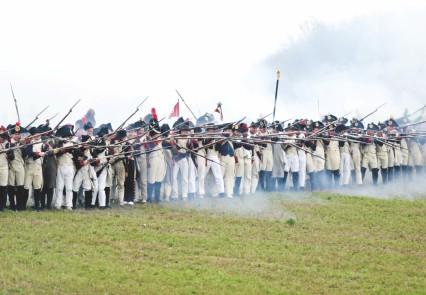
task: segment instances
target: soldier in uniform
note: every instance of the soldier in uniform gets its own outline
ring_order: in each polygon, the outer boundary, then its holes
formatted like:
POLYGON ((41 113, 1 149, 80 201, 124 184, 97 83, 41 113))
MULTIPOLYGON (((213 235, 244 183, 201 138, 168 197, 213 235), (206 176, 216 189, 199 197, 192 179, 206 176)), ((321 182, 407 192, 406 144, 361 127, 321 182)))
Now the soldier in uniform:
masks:
MULTIPOLYGON (((286 156, 287 160, 287 164, 285 168, 285 172, 290 173, 292 178, 293 188, 294 191, 298 191, 299 187, 299 165, 300 165, 297 145, 296 145, 298 126, 297 122, 292 123, 286 130, 288 134, 289 139, 284 140, 285 145, 284 146, 286 156)), ((286 175, 284 181, 286 183, 286 175)), ((284 182, 284 187, 286 184, 284 182)))
POLYGON ((401 160, 401 174, 402 178, 406 181, 408 181, 410 176, 411 176, 409 165, 409 151, 407 139, 404 137, 399 137, 400 139, 401 160))
POLYGON ((109 169, 109 164, 107 159, 108 153, 108 141, 107 136, 109 132, 108 126, 107 128, 106 126, 101 128, 97 135, 99 137, 96 141, 96 148, 92 150, 93 161, 92 165, 97 177, 97 192, 93 195, 91 204, 93 208, 96 204, 96 199, 98 200, 98 204, 100 209, 104 209, 109 207, 109 199, 107 203, 106 189, 107 185, 107 180, 109 169))
POLYGON ((345 187, 349 186, 351 175, 351 164, 352 166, 351 149, 350 144, 347 139, 348 134, 347 131, 349 127, 342 125, 338 125, 335 130, 337 134, 341 135, 339 142, 340 160, 341 158, 340 165, 340 170, 339 172, 341 176, 341 185, 345 187))
MULTIPOLYGON (((352 162, 352 183, 359 185, 362 185, 361 162, 362 155, 361 154, 361 147, 360 143, 355 141, 351 141, 350 144, 350 150, 352 162)), ((352 138, 356 140, 358 140, 364 128, 364 126, 361 121, 360 121, 355 118, 351 120, 351 128, 352 138)))
MULTIPOLYGON (((211 138, 203 139, 202 145, 206 152, 207 160, 206 164, 205 177, 209 173, 210 169, 212 171, 215 182, 214 192, 219 194, 219 197, 224 198, 225 196, 224 185, 224 181, 221 167, 219 163, 218 150, 219 152, 220 145, 217 141, 211 138)), ((212 134, 215 132, 216 128, 213 124, 206 124, 206 128, 207 134, 212 134)))
POLYGON ((10 143, 13 150, 8 154, 9 158, 8 190, 10 207, 11 210, 16 210, 21 211, 26 209, 28 197, 24 188, 25 174, 25 165, 22 148, 19 148, 22 146, 21 139, 21 134, 26 132, 26 130, 20 126, 19 122, 14 125, 9 125, 7 130, 10 130, 11 136, 10 143), (16 202, 14 201, 16 196, 16 202))
POLYGON ((109 154, 114 155, 120 155, 115 159, 111 162, 111 168, 112 178, 115 179, 116 187, 116 195, 118 199, 119 206, 125 206, 124 200, 125 186, 124 188, 126 173, 126 163, 124 155, 122 154, 126 152, 126 145, 120 142, 126 139, 127 135, 127 131, 123 129, 117 131, 116 135, 111 140, 112 149, 110 148, 109 154))
MULTIPOLYGON (((273 160, 272 143, 265 143, 259 145, 263 147, 260 151, 261 157, 259 177, 260 187, 263 191, 272 191, 272 178, 273 160)), ((269 133, 267 128, 268 122, 264 119, 259 119, 259 135, 261 139, 269 140, 269 133)))
MULTIPOLYGON (((273 152, 273 166, 272 175, 273 183, 272 188, 274 191, 277 186, 279 192, 285 191, 285 176, 289 173, 284 170, 287 164, 287 160, 285 150, 285 145, 278 142, 280 138, 276 137, 272 137, 272 141, 277 142, 277 143, 272 144, 273 152)), ((278 121, 275 121, 273 126, 274 128, 274 132, 279 133, 284 131, 282 124, 278 121)))
POLYGON ((56 189, 56 198, 55 205, 56 209, 61 209, 63 202, 63 192, 65 187, 65 205, 67 210, 72 210, 73 206, 73 181, 75 168, 74 166, 72 150, 74 143, 72 139, 74 135, 73 130, 73 125, 65 125, 58 129, 55 136, 62 138, 59 141, 57 146, 54 150, 54 154, 56 155, 58 164, 57 168, 56 189))
POLYGON ((237 127, 234 136, 238 139, 234 143, 236 160, 235 167, 236 165, 235 174, 234 195, 239 197, 241 192, 245 195, 249 195, 251 192, 252 164, 254 145, 249 144, 248 141, 249 134, 248 133, 249 130, 247 124, 241 122, 237 127), (241 189, 241 183, 243 183, 243 187, 241 189))
POLYGON ((154 118, 150 120, 149 133, 149 143, 146 144, 146 148, 148 152, 147 159, 147 165, 148 169, 147 178, 148 176, 147 198, 148 202, 160 202, 161 196, 161 185, 164 178, 166 174, 166 164, 163 151, 161 135, 161 130, 158 121, 154 118))
POLYGON ((386 126, 382 124, 379 124, 379 130, 377 133, 377 139, 375 140, 376 144, 376 151, 378 163, 378 166, 380 169, 383 184, 386 184, 388 180, 388 169, 389 159, 388 154, 389 144, 385 142, 387 139, 385 134, 383 130, 386 126))
POLYGON ((377 152, 374 139, 375 134, 378 130, 378 125, 371 123, 367 125, 367 133, 368 138, 364 139, 365 143, 362 147, 362 155, 363 153, 361 171, 363 181, 365 176, 367 169, 370 169, 372 173, 373 184, 377 186, 378 178, 378 173, 377 152))
POLYGON ((327 180, 329 188, 335 187, 340 184, 340 170, 339 172, 341 160, 340 156, 339 143, 337 140, 333 140, 332 138, 335 134, 335 126, 334 122, 338 121, 336 117, 330 114, 331 115, 327 115, 325 120, 328 125, 328 132, 327 136, 323 140, 325 147, 325 157, 326 159, 325 164, 327 176, 327 180))
MULTIPOLYGON (((41 208, 50 210, 52 207, 53 196, 56 183, 57 163, 56 157, 53 152, 55 145, 55 141, 53 138, 49 138, 49 135, 46 134, 41 137, 44 142, 42 149, 46 152, 43 158, 42 166, 43 180, 43 186, 41 196, 41 208)), ((50 131, 49 122, 39 126, 38 128, 41 133, 44 133, 50 131)))
POLYGON ((173 174, 173 160, 172 147, 169 140, 166 139, 170 136, 171 130, 169 124, 162 124, 160 130, 163 138, 162 145, 163 153, 165 162, 166 172, 164 179, 162 183, 163 200, 169 201, 171 197, 172 188, 173 174))
POLYGON ((4 211, 5 207, 6 209, 7 197, 8 173, 8 166, 9 165, 7 156, 7 152, 5 152, 10 146, 9 142, 9 138, 7 130, 3 125, 0 128, 0 211, 4 211))
POLYGON ((42 209, 42 191, 41 191, 43 184, 42 161, 45 154, 45 150, 43 150, 43 143, 40 142, 41 136, 37 134, 40 132, 37 127, 32 127, 29 131, 31 135, 30 143, 26 146, 24 151, 25 157, 25 165, 26 171, 25 176, 24 187, 28 196, 29 191, 32 187, 34 194, 34 209, 38 211, 42 209))
MULTIPOLYGON (((225 196, 229 198, 233 198, 233 192, 234 188, 233 188, 235 180, 235 157, 234 159, 235 154, 233 144, 231 140, 225 140, 221 141, 219 148, 220 161, 222 165, 222 172, 224 180, 224 184, 225 196)), ((223 135, 226 138, 231 138, 233 129, 231 124, 229 124, 224 128, 223 135)))
MULTIPOLYGON (((418 138, 417 139, 414 135, 413 137, 408 139, 409 159, 408 163, 411 171, 415 171, 415 172, 417 176, 422 174, 423 163, 421 147, 420 146, 418 138)), ((417 132, 413 129, 409 131, 409 135, 414 134, 417 132)), ((410 176, 412 176, 412 173, 410 173, 410 176)))
POLYGON ((172 190, 171 198, 174 200, 178 199, 179 190, 179 186, 178 177, 180 171, 180 185, 182 193, 182 199, 187 200, 188 196, 189 182, 189 169, 188 152, 187 150, 190 146, 190 138, 189 140, 190 132, 189 126, 181 117, 174 123, 173 128, 178 130, 178 135, 170 141, 173 148, 173 158, 174 162, 173 167, 172 190))
MULTIPOLYGON (((252 162, 252 170, 251 181, 250 190, 251 194, 252 194, 256 193, 259 181, 260 165, 261 154, 260 151, 260 145, 256 144, 255 143, 253 147, 252 162)), ((250 125, 249 134, 249 138, 256 136, 258 132, 258 123, 252 122, 250 125)))

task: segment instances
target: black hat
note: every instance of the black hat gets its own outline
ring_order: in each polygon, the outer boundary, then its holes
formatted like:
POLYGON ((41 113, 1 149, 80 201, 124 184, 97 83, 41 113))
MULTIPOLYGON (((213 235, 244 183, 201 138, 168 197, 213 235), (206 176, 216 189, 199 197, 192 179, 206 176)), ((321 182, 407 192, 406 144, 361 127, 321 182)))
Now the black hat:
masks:
POLYGON ((164 123, 165 124, 162 124, 160 129, 161 133, 162 134, 164 135, 162 136, 168 137, 170 133, 170 126, 168 124, 164 123))
POLYGON ((242 133, 248 132, 248 128, 249 129, 246 123, 240 123, 238 127, 238 130, 242 133))
POLYGON ((268 124, 267 120, 263 119, 259 119, 261 120, 258 120, 258 127, 263 129, 266 128, 267 128, 267 124, 268 124))
POLYGON ((202 133, 202 128, 200 127, 195 127, 194 129, 194 133, 202 133))
POLYGON ((313 127, 311 128, 315 128, 319 129, 324 128, 325 124, 324 126, 323 122, 319 121, 315 121, 317 122, 313 122, 312 125, 313 127))
POLYGON ((15 123, 17 124, 10 124, 7 126, 7 130, 8 128, 10 134, 18 134, 27 133, 28 131, 23 127, 21 127, 20 122, 15 123))
POLYGON ((40 130, 36 127, 31 127, 29 130, 30 135, 34 135, 40 133, 40 130))
POLYGON ((337 120, 337 117, 331 114, 329 114, 325 116, 323 120, 323 122, 329 123, 333 122, 337 120))
POLYGON ((388 126, 384 123, 379 122, 378 125, 379 130, 383 130, 388 126))
POLYGON ((208 123, 204 125, 205 129, 208 130, 215 130, 216 128, 216 126, 212 123, 208 123))
POLYGON ((182 125, 184 125, 185 120, 181 117, 179 117, 175 123, 173 125, 173 129, 176 129, 182 127, 182 125))
POLYGON ((339 125, 335 128, 335 132, 337 133, 341 133, 349 129, 349 127, 345 125, 339 125))
POLYGON ((367 130, 376 131, 380 130, 379 129, 379 127, 375 124, 373 123, 369 123, 367 126, 367 130))
POLYGON ((186 121, 178 127, 177 128, 182 131, 183 130, 189 130, 194 127, 194 124, 189 120, 186 121))
POLYGON ((161 132, 158 120, 152 119, 150 120, 149 129, 151 134, 160 134, 161 132))
POLYGON ((337 124, 344 125, 348 122, 348 119, 344 117, 342 117, 338 119, 337 124))
POLYGON ((86 125, 85 123, 83 127, 85 131, 86 130, 87 131, 89 129, 93 129, 94 127, 90 121, 86 123, 86 125))
POLYGON ((88 135, 82 135, 81 138, 81 142, 87 142, 90 138, 90 136, 88 135))
POLYGON ((1 137, 6 140, 9 140, 9 135, 8 131, 4 126, 0 126, 0 137, 1 137))
POLYGON ((113 130, 111 123, 105 123, 107 124, 102 124, 98 126, 100 127, 95 128, 93 134, 100 137, 104 136, 113 130))
POLYGON ((116 138, 120 140, 120 139, 124 139, 127 135, 127 131, 123 129, 119 129, 121 130, 118 130, 116 134, 116 138))
POLYGON ((362 129, 364 129, 364 125, 363 124, 361 121, 354 118, 353 118, 350 123, 351 128, 362 129))
POLYGON ((50 128, 49 123, 48 121, 46 124, 42 124, 37 127, 40 133, 44 133, 52 130, 52 128, 50 128))
POLYGON ((256 122, 251 122, 250 127, 251 128, 258 128, 258 123, 256 122))
POLYGON ((72 125, 66 125, 62 126, 57 130, 55 135, 58 137, 60 137, 65 138, 74 136, 74 130, 73 132, 74 126, 72 125))
POLYGON ((389 119, 384 122, 387 126, 392 127, 399 127, 398 123, 392 118, 389 119))
POLYGON ((280 132, 282 132, 284 130, 282 125, 280 121, 274 121, 272 124, 272 128, 277 131, 280 132))

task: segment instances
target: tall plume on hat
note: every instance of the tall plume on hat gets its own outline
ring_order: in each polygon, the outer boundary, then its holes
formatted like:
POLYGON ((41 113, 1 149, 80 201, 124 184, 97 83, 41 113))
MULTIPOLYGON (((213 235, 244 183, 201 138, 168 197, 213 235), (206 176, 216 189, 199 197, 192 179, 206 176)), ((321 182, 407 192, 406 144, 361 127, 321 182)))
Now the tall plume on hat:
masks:
POLYGON ((220 118, 222 122, 223 121, 223 117, 222 104, 221 102, 218 102, 216 109, 213 111, 216 112, 220 114, 220 118))
POLYGON ((158 117, 156 111, 156 109, 155 108, 151 108, 151 119, 158 121, 158 117))

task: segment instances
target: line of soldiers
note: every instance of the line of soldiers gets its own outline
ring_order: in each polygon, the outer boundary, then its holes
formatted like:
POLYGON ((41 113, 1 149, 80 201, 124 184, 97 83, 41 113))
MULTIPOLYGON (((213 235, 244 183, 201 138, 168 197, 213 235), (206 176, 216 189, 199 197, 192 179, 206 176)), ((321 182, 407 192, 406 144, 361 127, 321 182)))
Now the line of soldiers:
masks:
POLYGON ((321 121, 302 119, 287 124, 277 121, 270 123, 263 119, 247 124, 240 121, 224 124, 212 124, 209 120, 193 122, 179 118, 171 127, 167 124, 160 124, 154 111, 148 122, 140 120, 126 127, 113 131, 110 124, 104 124, 95 129, 90 122, 84 125, 84 131, 77 136, 72 125, 64 125, 53 130, 46 124, 26 129, 16 123, 0 129, 0 210, 7 208, 18 211, 26 210, 29 196, 32 196, 35 210, 51 209, 110 208, 113 199, 121 206, 131 206, 136 202, 157 202, 177 200, 190 200, 207 196, 230 198, 262 192, 293 190, 322 190, 331 188, 361 185, 365 183, 367 171, 371 171, 372 184, 405 181, 424 174, 426 162, 426 133, 408 128, 400 128, 393 118, 379 124, 371 123, 364 127, 363 123, 356 119, 349 120, 328 115, 321 121))

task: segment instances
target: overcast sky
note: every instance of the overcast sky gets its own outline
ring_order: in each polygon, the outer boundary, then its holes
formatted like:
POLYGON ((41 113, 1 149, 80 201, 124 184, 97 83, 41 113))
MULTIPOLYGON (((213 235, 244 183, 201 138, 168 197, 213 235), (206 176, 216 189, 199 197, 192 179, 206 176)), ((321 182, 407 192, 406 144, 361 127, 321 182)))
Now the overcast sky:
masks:
MULTIPOLYGON (((72 122, 82 117, 88 108, 95 108, 98 123, 111 122, 116 125, 129 115, 145 96, 150 96, 139 116, 146 114, 154 105, 160 117, 167 115, 177 100, 174 88, 178 89, 197 115, 212 111, 218 101, 222 101, 225 120, 232 120, 247 116, 252 119, 272 111, 276 68, 281 68, 283 81, 280 88, 277 115, 281 119, 307 116, 314 117, 329 110, 338 115, 351 111, 364 114, 383 102, 388 102, 377 120, 393 113, 396 117, 406 107, 413 109, 426 103, 424 84, 426 80, 424 41, 426 22, 423 18, 426 11, 426 1, 375 1, 371 0, 345 1, 86 1, 0 1, 0 96, 2 104, 0 111, 0 124, 15 122, 16 116, 9 86, 12 81, 24 125, 46 105, 51 105, 46 116, 59 112, 63 115, 74 101, 81 97, 81 102, 67 122, 72 122), (356 54, 348 54, 355 46, 356 54)), ((185 118, 191 115, 181 106, 185 118)))

